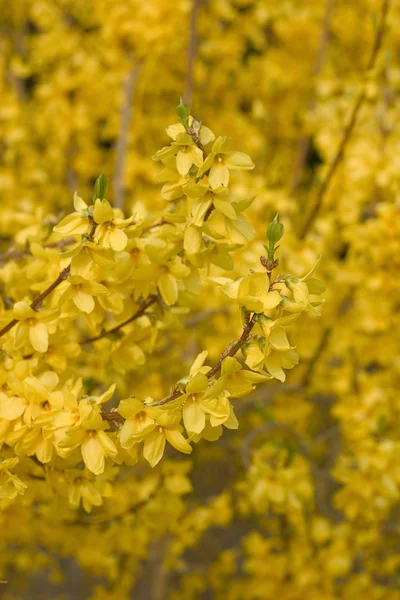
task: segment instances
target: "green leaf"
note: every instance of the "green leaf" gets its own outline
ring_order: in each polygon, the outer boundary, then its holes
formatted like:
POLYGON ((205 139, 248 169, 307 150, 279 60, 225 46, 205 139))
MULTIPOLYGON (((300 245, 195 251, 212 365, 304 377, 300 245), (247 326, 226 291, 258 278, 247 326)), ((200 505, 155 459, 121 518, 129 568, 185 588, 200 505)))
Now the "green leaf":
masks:
POLYGON ((190 112, 189 108, 183 101, 182 96, 180 99, 180 104, 177 106, 176 111, 179 120, 183 126, 187 129, 189 125, 189 120, 190 112))
POLYGON ((97 179, 94 186, 93 201, 94 203, 96 199, 104 200, 108 187, 108 182, 109 180, 105 177, 103 173, 101 173, 97 179))

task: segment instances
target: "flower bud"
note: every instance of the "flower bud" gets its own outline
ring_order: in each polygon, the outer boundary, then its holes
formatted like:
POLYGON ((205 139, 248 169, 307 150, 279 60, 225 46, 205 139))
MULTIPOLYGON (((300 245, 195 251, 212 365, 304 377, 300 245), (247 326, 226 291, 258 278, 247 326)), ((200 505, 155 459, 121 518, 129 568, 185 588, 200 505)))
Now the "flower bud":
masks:
POLYGON ((284 232, 284 226, 280 222, 279 218, 279 214, 277 214, 272 221, 268 226, 266 234, 268 241, 273 244, 277 243, 282 237, 284 232))

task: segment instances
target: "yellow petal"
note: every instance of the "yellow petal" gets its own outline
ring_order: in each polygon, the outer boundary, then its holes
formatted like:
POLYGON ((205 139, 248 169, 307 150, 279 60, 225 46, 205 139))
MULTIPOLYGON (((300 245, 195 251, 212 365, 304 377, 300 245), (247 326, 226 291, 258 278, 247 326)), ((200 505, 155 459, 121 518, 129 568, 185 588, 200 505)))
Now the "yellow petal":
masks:
POLYGON ((124 250, 127 245, 128 241, 127 236, 124 231, 115 227, 110 233, 109 238, 110 245, 113 250, 117 252, 124 250))
POLYGON ((107 221, 112 221, 114 216, 113 210, 108 201, 104 199, 97 199, 95 202, 95 206, 93 212, 93 219, 97 224, 101 224, 107 221))
POLYGON ((100 444, 103 449, 105 455, 112 458, 117 455, 118 451, 114 443, 107 434, 105 431, 99 430, 96 436, 100 444))
POLYGON ((199 434, 204 429, 206 421, 205 414, 199 405, 197 401, 187 400, 183 408, 183 421, 186 429, 189 433, 193 432, 199 434))
POLYGON ((82 217, 77 213, 72 213, 60 221, 53 229, 56 232, 63 234, 79 234, 87 232, 89 223, 87 218, 82 217))
POLYGON ((269 292, 266 297, 262 299, 264 310, 269 310, 275 307, 281 302, 282 298, 280 295, 278 291, 274 290, 270 292, 269 292))
POLYGON ((0 419, 5 419, 9 421, 16 419, 22 415, 25 411, 26 403, 22 398, 16 397, 10 397, 0 391, 0 419))
POLYGON ((95 474, 99 474, 103 473, 105 464, 104 455, 103 449, 96 436, 89 435, 82 444, 81 449, 82 457, 85 464, 89 470, 95 474))
POLYGON ((192 448, 182 434, 176 429, 165 429, 165 436, 168 442, 179 451, 186 454, 190 454, 192 452, 192 448))
POLYGON ((212 188, 215 189, 221 186, 227 187, 229 183, 229 171, 226 165, 223 163, 214 162, 210 170, 209 177, 209 182, 212 188))
POLYGON ((215 136, 214 134, 208 127, 202 126, 200 132, 200 140, 203 145, 206 145, 211 142, 215 140, 215 136))
POLYGON ((183 176, 187 175, 193 163, 192 156, 190 152, 183 150, 179 150, 176 157, 176 167, 179 174, 183 176))
POLYGON ((71 265, 71 275, 74 276, 86 277, 90 270, 93 263, 91 258, 87 251, 83 248, 76 256, 72 258, 71 265))
POLYGON ((282 351, 289 350, 290 348, 286 333, 283 327, 275 327, 268 338, 268 340, 273 348, 276 350, 280 350, 282 351))
POLYGON ((237 215, 235 210, 232 204, 228 200, 217 198, 215 198, 214 203, 215 208, 225 216, 229 219, 233 220, 237 220, 237 215))
POLYGON ((166 441, 165 436, 162 429, 158 428, 145 438, 144 442, 143 451, 143 456, 149 463, 153 467, 160 461, 163 455, 166 441))
POLYGON ((28 303, 24 301, 19 301, 21 302, 16 302, 13 307, 12 313, 14 318, 18 320, 26 319, 35 315, 35 311, 30 307, 28 303))
POLYGON ((29 328, 26 322, 27 321, 22 321, 17 324, 17 325, 15 329, 14 348, 17 349, 21 348, 25 342, 28 334, 29 332, 29 328))
POLYGON ((178 298, 178 284, 174 276, 169 273, 166 273, 161 275, 158 281, 158 287, 163 300, 167 305, 171 306, 175 304, 178 298))
POLYGON ((73 300, 78 309, 88 314, 92 312, 95 306, 95 303, 93 297, 79 290, 74 293, 73 300))
POLYGON ((133 437, 136 433, 137 429, 136 425, 136 421, 133 419, 127 419, 124 423, 119 433, 119 439, 120 443, 123 448, 128 449, 132 447, 137 441, 133 437))
POLYGON ((263 362, 265 357, 264 353, 258 345, 259 344, 251 344, 245 351, 245 361, 248 366, 252 369, 257 369, 263 362))
POLYGON ((79 195, 75 192, 73 201, 74 207, 77 212, 85 210, 89 207, 87 205, 84 201, 79 195))
POLYGON ((186 392, 189 394, 198 393, 203 391, 207 388, 208 384, 208 380, 205 374, 199 372, 193 376, 190 380, 186 387, 186 392))
POLYGON ((242 152, 231 152, 227 160, 227 163, 230 168, 235 169, 250 170, 254 168, 254 164, 250 157, 246 154, 242 152))
POLYGON ((127 399, 121 400, 118 406, 118 413, 126 419, 129 419, 134 416, 140 412, 144 410, 144 404, 139 399, 133 398, 129 398, 127 399))
POLYGON ((208 355, 208 351, 202 351, 196 358, 193 363, 189 371, 190 375, 194 375, 203 365, 208 355))
POLYGON ((194 226, 189 226, 186 230, 184 236, 184 249, 187 254, 194 254, 200 251, 202 242, 202 237, 200 229, 194 226))
POLYGON ((185 133, 185 129, 183 125, 180 123, 176 123, 166 128, 166 132, 170 138, 171 137, 175 142, 177 136, 182 133, 185 133))
POLYGON ((48 332, 47 328, 45 324, 38 321, 37 323, 29 327, 29 338, 32 345, 35 350, 42 353, 46 352, 48 348, 48 332))
POLYGON ((275 378, 284 383, 286 377, 285 373, 282 368, 279 355, 276 353, 272 353, 274 354, 269 355, 265 361, 265 365, 269 373, 275 378))

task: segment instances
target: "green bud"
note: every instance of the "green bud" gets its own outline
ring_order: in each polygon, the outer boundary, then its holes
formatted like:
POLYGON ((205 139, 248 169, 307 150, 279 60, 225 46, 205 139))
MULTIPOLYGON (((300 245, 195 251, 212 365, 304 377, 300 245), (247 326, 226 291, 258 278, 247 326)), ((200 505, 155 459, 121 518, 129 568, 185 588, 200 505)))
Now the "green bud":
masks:
POLYGON ((190 112, 189 108, 183 101, 182 96, 180 99, 180 104, 177 106, 176 111, 178 117, 181 124, 187 129, 189 125, 189 118, 190 112))
POLYGON ((268 240, 271 244, 276 244, 282 237, 284 233, 284 226, 280 222, 279 213, 274 218, 272 222, 268 226, 266 236, 268 240))
POLYGON ((105 197, 108 187, 108 180, 104 175, 102 172, 97 179, 94 186, 93 199, 93 203, 97 199, 103 200, 105 197))

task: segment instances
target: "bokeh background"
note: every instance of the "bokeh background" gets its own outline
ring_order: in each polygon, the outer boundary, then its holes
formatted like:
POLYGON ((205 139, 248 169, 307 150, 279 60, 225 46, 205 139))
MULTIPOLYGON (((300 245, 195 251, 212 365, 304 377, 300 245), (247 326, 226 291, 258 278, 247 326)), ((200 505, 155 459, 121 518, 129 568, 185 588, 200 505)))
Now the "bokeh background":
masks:
MULTIPOLYGON (((21 504, 10 512, 0 513, 0 566, 8 585, 0 585, 0 598, 78 600, 249 599, 272 600, 400 599, 400 403, 398 393, 400 374, 400 36, 400 2, 396 0, 95 0, 0 0, 0 231, 2 251, 39 238, 71 209, 74 191, 87 198, 100 171, 110 179, 109 200, 128 214, 158 214, 164 205, 152 155, 168 141, 164 128, 176 121, 175 108, 182 95, 193 114, 218 135, 231 135, 234 147, 251 155, 257 168, 236 177, 232 193, 241 199, 255 198, 247 214, 255 230, 254 239, 240 253, 236 276, 257 265, 267 224, 278 211, 286 229, 280 252, 282 270, 303 276, 321 256, 317 274, 328 284, 321 318, 309 317, 295 329, 295 342, 302 361, 285 383, 266 385, 250 397, 236 401, 241 430, 227 433, 215 444, 199 443, 189 463, 172 456, 163 467, 165 479, 180 477, 173 501, 167 488, 154 499, 158 475, 138 471, 119 493, 135 499, 118 518, 109 506, 87 523, 64 521, 47 511, 41 498, 35 515, 21 504)), ((147 362, 123 376, 111 362, 99 379, 117 381, 121 392, 147 385, 167 390, 204 347, 215 359, 234 336, 240 319, 222 296, 205 286, 181 329, 170 327, 147 362)))

